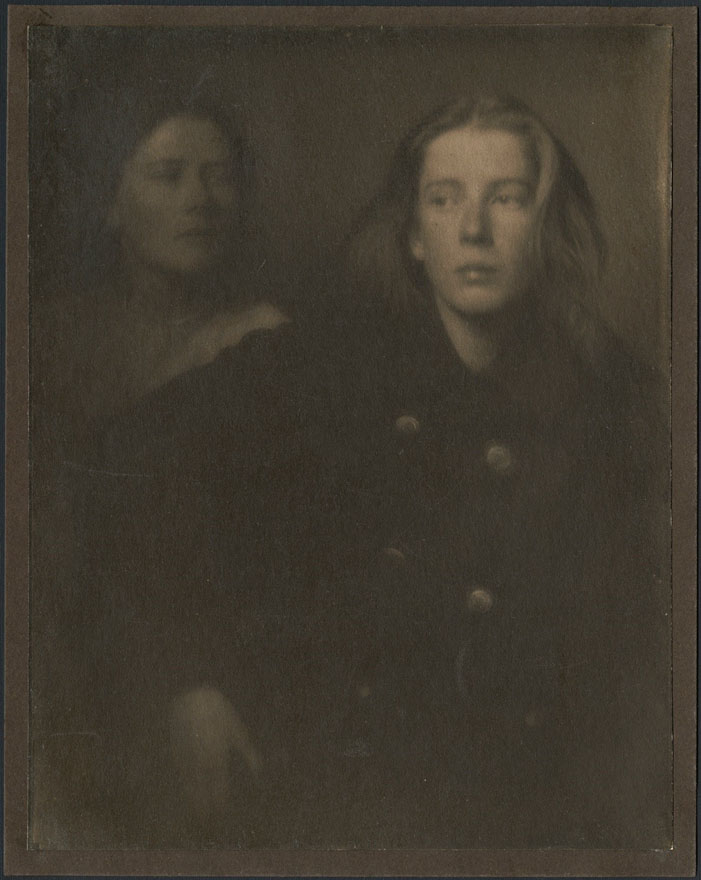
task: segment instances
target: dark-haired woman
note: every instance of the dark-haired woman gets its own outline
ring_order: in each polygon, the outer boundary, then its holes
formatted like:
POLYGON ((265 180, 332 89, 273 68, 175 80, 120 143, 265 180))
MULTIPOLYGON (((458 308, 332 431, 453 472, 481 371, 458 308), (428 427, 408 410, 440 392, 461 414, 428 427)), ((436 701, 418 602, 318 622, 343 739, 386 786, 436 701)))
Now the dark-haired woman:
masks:
MULTIPOLYGON (((77 253, 73 276, 85 282, 81 297, 65 302, 52 330, 56 336, 49 363, 36 344, 34 399, 34 629, 36 646, 33 684, 38 707, 35 719, 35 840, 54 844, 45 822, 58 821, 61 834, 81 845, 115 831, 114 818, 95 817, 93 833, 89 820, 70 819, 73 810, 102 813, 106 793, 126 776, 124 749, 133 749, 134 718, 143 715, 163 679, 155 672, 149 693, 138 694, 139 663, 156 656, 145 644, 171 602, 164 579, 174 568, 158 567, 157 583, 153 560, 139 557, 134 534, 153 534, 136 512, 143 496, 129 483, 129 475, 108 475, 90 440, 95 426, 122 417, 148 395, 171 380, 215 359, 221 351, 238 346, 249 333, 279 326, 286 318, 252 285, 245 225, 251 201, 252 161, 240 129, 216 100, 190 90, 184 99, 173 86, 152 94, 146 89, 126 93, 107 125, 102 107, 94 107, 105 149, 92 150, 104 163, 95 171, 112 185, 101 203, 103 222, 80 231, 89 246, 77 253), (47 819, 57 808, 45 801, 57 787, 69 792, 62 817, 47 819), (141 604, 134 602, 137 585, 141 604)), ((119 806, 139 788, 137 778, 124 784, 119 806)), ((144 760, 134 762, 133 778, 143 774, 144 760)))
POLYGON ((123 160, 106 219, 106 236, 112 240, 112 250, 99 289, 98 300, 89 316, 92 324, 85 350, 90 352, 89 367, 80 364, 74 379, 78 390, 96 414, 109 414, 124 408, 183 372, 211 361, 222 349, 237 344, 248 332, 261 327, 274 327, 283 320, 280 312, 260 299, 243 272, 246 262, 243 225, 250 198, 250 166, 240 134, 207 104, 169 102, 163 106, 123 160))

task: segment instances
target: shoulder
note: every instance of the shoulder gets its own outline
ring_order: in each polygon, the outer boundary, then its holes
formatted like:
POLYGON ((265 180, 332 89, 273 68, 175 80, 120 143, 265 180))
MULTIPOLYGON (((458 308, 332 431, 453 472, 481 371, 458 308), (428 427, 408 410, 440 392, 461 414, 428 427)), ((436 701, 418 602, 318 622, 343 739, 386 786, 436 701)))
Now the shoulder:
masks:
POLYGON ((136 466, 159 472, 179 469, 188 470, 218 466, 227 454, 234 456, 234 446, 239 447, 237 454, 260 447, 261 440, 273 434, 286 419, 290 408, 290 389, 296 385, 296 376, 306 362, 300 337, 293 324, 282 323, 274 329, 255 329, 245 335, 236 345, 228 346, 211 362, 178 376, 105 424, 94 426, 91 433, 95 452, 111 469, 136 466))
MULTIPOLYGON (((221 354, 240 345, 250 334, 275 330, 290 320, 275 306, 266 302, 260 302, 241 309, 219 312, 196 328, 190 340, 183 362, 188 369, 207 365, 213 362, 221 354)), ((186 371, 180 368, 175 375, 186 371)))
POLYGON ((644 423, 651 427, 663 427, 669 385, 660 369, 634 353, 630 345, 607 327, 600 339, 595 355, 581 360, 583 371, 592 387, 598 392, 611 414, 618 414, 619 419, 631 427, 644 423))
POLYGON ((670 408, 669 384, 661 370, 636 354, 620 336, 607 329, 596 352, 596 357, 578 358, 584 387, 585 414, 591 427, 591 435, 599 445, 601 455, 609 456, 609 465, 621 469, 621 479, 625 476, 640 488, 641 498, 650 493, 662 497, 668 473, 670 408))

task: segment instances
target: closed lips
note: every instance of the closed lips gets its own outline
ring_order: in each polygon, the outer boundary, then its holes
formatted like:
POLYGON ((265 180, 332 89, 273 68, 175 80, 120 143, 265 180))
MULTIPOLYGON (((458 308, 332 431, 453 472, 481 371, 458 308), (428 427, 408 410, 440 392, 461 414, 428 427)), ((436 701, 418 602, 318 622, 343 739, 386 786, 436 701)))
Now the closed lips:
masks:
POLYGON ((487 273, 496 271, 496 267, 490 264, 478 263, 469 263, 463 265, 458 268, 457 272, 482 272, 487 273))
POLYGON ((471 263, 459 267, 456 271, 459 276, 465 280, 482 280, 493 276, 497 271, 496 267, 486 264, 471 263))

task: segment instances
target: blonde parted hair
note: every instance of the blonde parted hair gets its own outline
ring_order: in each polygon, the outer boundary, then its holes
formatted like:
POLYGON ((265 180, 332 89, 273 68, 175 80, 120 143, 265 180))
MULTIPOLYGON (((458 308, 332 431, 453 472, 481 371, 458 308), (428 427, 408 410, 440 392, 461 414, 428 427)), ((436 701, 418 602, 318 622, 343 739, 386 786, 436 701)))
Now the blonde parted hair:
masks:
POLYGON ((383 189, 361 217, 348 240, 346 268, 354 291, 386 306, 395 313, 409 314, 431 295, 422 265, 411 254, 410 241, 415 222, 419 181, 428 146, 441 134, 464 127, 511 132, 521 138, 538 175, 535 196, 537 218, 531 248, 529 296, 534 309, 569 332, 589 357, 595 357, 598 322, 591 313, 590 304, 597 291, 605 256, 605 245, 588 185, 565 147, 530 108, 511 97, 489 96, 454 101, 428 116, 407 134, 396 152, 383 189))

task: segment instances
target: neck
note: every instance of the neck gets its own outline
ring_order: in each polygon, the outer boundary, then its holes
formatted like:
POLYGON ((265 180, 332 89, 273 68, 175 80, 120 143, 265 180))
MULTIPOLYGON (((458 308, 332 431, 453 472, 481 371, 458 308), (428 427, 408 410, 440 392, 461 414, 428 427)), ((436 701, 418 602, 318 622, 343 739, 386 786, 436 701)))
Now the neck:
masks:
POLYGON ((209 306, 207 294, 207 285, 198 280, 176 273, 165 272, 158 268, 134 259, 124 258, 123 275, 128 286, 132 300, 142 309, 175 318, 194 312, 206 311, 209 306))
POLYGON ((465 365, 473 372, 482 372, 490 366, 504 348, 512 326, 512 316, 502 313, 490 315, 467 316, 448 307, 441 301, 437 299, 437 309, 444 328, 456 352, 465 365))

